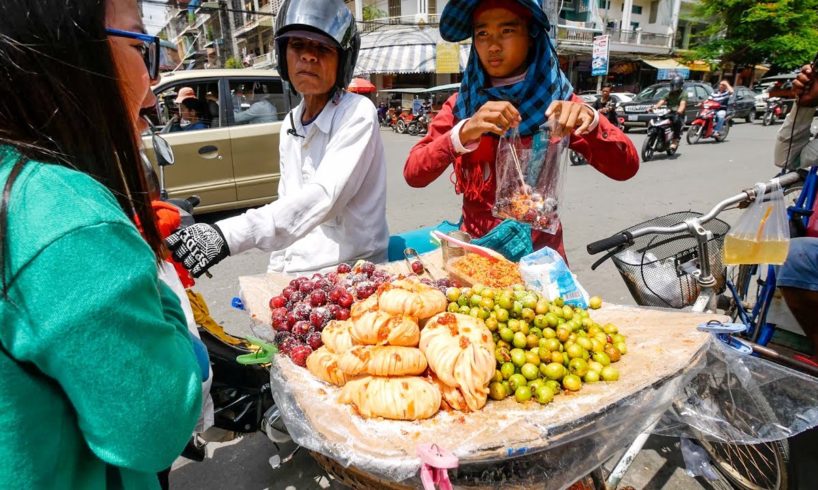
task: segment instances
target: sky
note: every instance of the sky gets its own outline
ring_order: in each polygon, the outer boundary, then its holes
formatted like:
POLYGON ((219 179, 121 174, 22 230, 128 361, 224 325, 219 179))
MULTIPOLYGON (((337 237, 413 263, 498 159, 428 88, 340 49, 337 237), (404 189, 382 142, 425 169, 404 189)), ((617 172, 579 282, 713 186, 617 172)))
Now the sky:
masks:
MULTIPOLYGON (((155 34, 167 23, 166 8, 160 5, 146 3, 142 3, 142 15, 143 21, 149 34, 155 34)), ((153 0, 156 1, 164 1, 162 0, 153 0)))

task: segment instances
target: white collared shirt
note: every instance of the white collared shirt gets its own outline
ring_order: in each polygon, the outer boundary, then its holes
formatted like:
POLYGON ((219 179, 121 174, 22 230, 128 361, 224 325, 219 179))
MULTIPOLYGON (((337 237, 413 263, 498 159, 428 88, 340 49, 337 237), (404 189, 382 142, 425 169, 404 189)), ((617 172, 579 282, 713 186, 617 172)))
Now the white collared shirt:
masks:
POLYGON ((283 120, 280 137, 281 173, 277 201, 217 223, 224 235, 232 256, 254 247, 272 252, 268 272, 296 272, 311 271, 362 258, 373 260, 385 260, 389 237, 386 219, 386 161, 375 107, 370 100, 356 94, 344 93, 336 105, 331 99, 314 121, 305 128, 301 123, 303 101, 283 120), (295 123, 295 130, 300 137, 287 133, 292 128, 291 121, 295 123))

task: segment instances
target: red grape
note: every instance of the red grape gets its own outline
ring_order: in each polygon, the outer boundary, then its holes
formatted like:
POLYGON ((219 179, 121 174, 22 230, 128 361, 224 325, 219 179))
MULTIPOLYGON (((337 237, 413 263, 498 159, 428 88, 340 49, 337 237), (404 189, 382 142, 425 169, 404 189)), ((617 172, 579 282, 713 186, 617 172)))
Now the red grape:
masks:
POLYGON ((306 340, 307 343, 312 350, 316 350, 320 348, 323 344, 320 332, 314 331, 307 335, 306 340))
POLYGON ((376 291, 376 286, 371 281, 366 281, 361 283, 356 286, 356 294, 359 300, 368 298, 370 296, 376 291))
POLYGON ((416 260, 411 263, 411 268, 414 273, 418 275, 419 275, 423 274, 424 270, 424 266, 423 265, 419 260, 416 260))
POLYGON ((337 319, 337 316, 342 309, 339 305, 335 304, 331 304, 327 306, 327 307, 330 317, 330 319, 337 319))
POLYGON ((350 315, 350 310, 346 308, 341 308, 337 314, 335 315, 335 319, 343 321, 349 319, 350 315))
POLYGON ((300 290, 294 290, 289 298, 289 302, 293 304, 297 303, 301 301, 305 298, 305 294, 299 291, 300 290))
POLYGON ((342 263, 337 266, 337 271, 339 274, 343 274, 351 272, 352 269, 350 265, 346 263, 342 263))
POLYGON ((309 356, 314 350, 307 345, 302 344, 294 347, 290 351, 289 358, 296 364, 302 367, 306 367, 306 361, 309 356))
POLYGON ((271 324, 273 328, 277 331, 289 331, 289 326, 287 322, 287 317, 286 313, 282 315, 277 308, 273 313, 271 317, 271 324))
POLYGON ((292 294, 295 290, 297 290, 292 287, 288 286, 283 289, 281 293, 281 296, 288 300, 290 300, 292 294))
POLYGON ((321 289, 315 289, 310 295, 309 299, 311 307, 317 307, 326 304, 327 300, 327 296, 325 292, 321 289))
POLYGON ((282 340, 277 344, 280 352, 285 355, 289 355, 293 347, 299 345, 300 343, 294 336, 290 335, 282 340))
POLYGON ((288 299, 283 296, 275 296, 270 299, 269 304, 269 308, 274 309, 284 307, 286 306, 288 299))
POLYGON ((340 287, 336 287, 329 293, 328 298, 331 303, 338 303, 342 295, 346 293, 344 289, 340 287))
POLYGON ((329 281, 333 286, 338 282, 339 278, 338 273, 336 272, 329 272, 326 276, 327 281, 329 281))
POLYGON ((337 303, 343 308, 350 308, 354 301, 353 295, 345 291, 340 297, 337 303))
POLYGON ((361 264, 360 268, 361 272, 369 276, 370 275, 375 271, 375 267, 374 263, 366 261, 361 264))
POLYGON ((300 284, 299 289, 300 292, 306 294, 311 292, 315 287, 315 286, 314 282, 308 280, 300 284))
POLYGON ((329 320, 329 313, 327 309, 323 307, 319 307, 314 309, 310 314, 309 320, 311 325, 317 329, 322 329, 329 320))
POLYGON ((305 338, 309 332, 311 328, 310 322, 305 321, 298 321, 292 328, 292 334, 297 337, 301 339, 305 338))
POLYGON ((307 320, 311 312, 310 306, 304 303, 298 303, 293 309, 294 314, 298 320, 307 320))

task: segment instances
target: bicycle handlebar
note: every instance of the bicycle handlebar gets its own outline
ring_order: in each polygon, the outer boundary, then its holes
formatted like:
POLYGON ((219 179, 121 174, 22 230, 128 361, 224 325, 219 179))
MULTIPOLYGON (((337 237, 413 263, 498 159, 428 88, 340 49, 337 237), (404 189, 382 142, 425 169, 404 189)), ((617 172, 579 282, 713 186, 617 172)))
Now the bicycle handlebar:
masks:
POLYGON ((630 243, 633 238, 629 232, 620 232, 607 238, 588 244, 586 248, 589 254, 593 255, 619 246, 623 244, 630 243))
MULTIPOLYGON (((623 244, 630 244, 636 238, 650 234, 672 234, 684 232, 688 229, 687 222, 668 227, 647 227, 629 231, 618 232, 610 237, 588 244, 586 248, 589 254, 593 255, 603 251, 612 249, 623 244)), ((695 219, 696 223, 703 224, 709 222, 729 206, 757 198, 755 188, 745 190, 738 194, 722 201, 712 208, 707 214, 695 219)), ((780 186, 785 187, 803 180, 803 173, 795 171, 780 176, 767 182, 768 187, 777 179, 780 186)))

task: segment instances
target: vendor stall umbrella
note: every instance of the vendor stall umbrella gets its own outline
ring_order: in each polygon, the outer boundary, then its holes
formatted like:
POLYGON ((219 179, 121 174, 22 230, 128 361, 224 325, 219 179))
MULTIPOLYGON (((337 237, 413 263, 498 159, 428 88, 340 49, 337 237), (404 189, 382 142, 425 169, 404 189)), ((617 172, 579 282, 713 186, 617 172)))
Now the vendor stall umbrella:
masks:
POLYGON ((353 78, 350 83, 348 87, 348 91, 360 94, 366 94, 376 92, 376 88, 374 84, 367 80, 362 78, 353 78))

